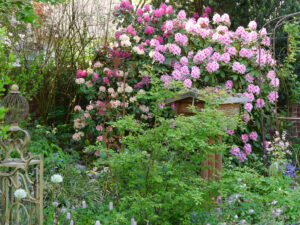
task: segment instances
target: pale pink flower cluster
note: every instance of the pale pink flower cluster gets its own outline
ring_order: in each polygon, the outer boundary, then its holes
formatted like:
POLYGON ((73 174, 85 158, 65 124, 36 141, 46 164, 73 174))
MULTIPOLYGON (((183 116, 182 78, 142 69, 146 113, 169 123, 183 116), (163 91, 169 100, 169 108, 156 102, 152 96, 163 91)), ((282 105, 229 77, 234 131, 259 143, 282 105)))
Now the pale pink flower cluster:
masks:
POLYGON ((210 61, 212 62, 208 62, 206 66, 206 70, 210 73, 212 73, 218 70, 219 69, 219 65, 218 62, 214 61, 210 61))
POLYGON ((277 91, 274 91, 270 92, 268 96, 267 96, 269 101, 272 103, 274 103, 278 98, 278 92, 277 91))
POLYGON ((245 65, 238 62, 234 62, 232 66, 232 68, 233 70, 239 72, 237 73, 244 74, 246 71, 246 66, 245 65))
POLYGON ((184 46, 187 44, 188 40, 187 36, 185 34, 177 33, 175 35, 175 42, 179 43, 179 45, 184 46))
POLYGON ((82 118, 78 118, 74 120, 74 128, 79 129, 83 129, 86 125, 86 121, 84 117, 80 117, 82 118))
POLYGON ((174 55, 180 55, 181 53, 181 48, 175 44, 169 44, 167 45, 169 52, 170 52, 174 55))
POLYGON ((73 133, 72 139, 75 141, 80 141, 83 136, 84 138, 84 133, 80 131, 81 132, 78 132, 74 134, 73 133))
POLYGON ((251 93, 254 93, 258 95, 260 93, 260 89, 259 86, 251 84, 249 84, 247 88, 247 91, 251 93))
POLYGON ((233 81, 231 80, 229 80, 225 82, 225 87, 227 90, 231 90, 233 87, 233 81))
POLYGON ((256 102, 255 106, 260 109, 261 108, 263 108, 265 104, 264 100, 260 98, 256 100, 256 102))
POLYGON ((254 51, 253 53, 252 49, 250 49, 242 48, 239 53, 239 54, 241 57, 245 57, 249 59, 250 58, 254 55, 254 51))

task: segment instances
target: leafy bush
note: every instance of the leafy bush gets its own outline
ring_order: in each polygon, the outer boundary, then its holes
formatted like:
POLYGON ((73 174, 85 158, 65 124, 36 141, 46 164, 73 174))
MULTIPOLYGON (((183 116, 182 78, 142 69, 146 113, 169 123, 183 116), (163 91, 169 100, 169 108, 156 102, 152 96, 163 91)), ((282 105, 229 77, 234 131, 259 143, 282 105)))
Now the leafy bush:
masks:
POLYGON ((215 153, 221 153, 227 148, 224 143, 209 141, 216 139, 220 136, 227 136, 223 128, 226 120, 223 112, 209 108, 206 108, 190 117, 178 116, 173 120, 161 118, 157 118, 155 127, 151 129, 144 129, 144 124, 136 122, 131 115, 111 124, 117 127, 121 133, 126 132, 126 135, 122 141, 125 147, 123 151, 119 153, 99 147, 87 147, 99 150, 101 159, 100 163, 108 163, 111 170, 111 181, 117 197, 118 209, 128 218, 134 217, 137 222, 142 224, 148 221, 152 224, 176 224, 185 223, 190 220, 189 216, 194 208, 201 205, 209 205, 211 201, 208 193, 203 192, 203 187, 206 183, 200 176, 200 172, 202 167, 201 163, 207 158, 208 154, 215 153))

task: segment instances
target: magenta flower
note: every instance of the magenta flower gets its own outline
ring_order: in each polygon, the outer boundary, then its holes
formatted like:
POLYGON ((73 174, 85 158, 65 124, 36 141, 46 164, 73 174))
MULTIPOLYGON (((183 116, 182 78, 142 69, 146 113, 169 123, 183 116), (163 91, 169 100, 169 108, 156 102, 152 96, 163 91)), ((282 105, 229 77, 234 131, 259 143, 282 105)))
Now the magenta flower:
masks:
POLYGON ((143 15, 143 10, 139 8, 137 11, 137 15, 143 15))
POLYGON ((94 82, 98 80, 99 79, 99 75, 97 73, 93 73, 93 77, 92 81, 94 82))
POLYGON ((154 28, 150 26, 147 26, 145 30, 145 33, 148 34, 153 34, 154 32, 154 28))
POLYGON ((137 20, 138 23, 142 23, 143 21, 144 20, 140 17, 138 17, 137 20))
POLYGON ((151 10, 150 5, 149 4, 145 4, 144 7, 144 11, 146 11, 146 12, 151 10))
POLYGON ((172 14, 173 13, 173 9, 172 6, 167 6, 166 10, 166 14, 172 14))
POLYGON ((109 78, 107 77, 103 77, 103 83, 108 84, 109 82, 109 78))

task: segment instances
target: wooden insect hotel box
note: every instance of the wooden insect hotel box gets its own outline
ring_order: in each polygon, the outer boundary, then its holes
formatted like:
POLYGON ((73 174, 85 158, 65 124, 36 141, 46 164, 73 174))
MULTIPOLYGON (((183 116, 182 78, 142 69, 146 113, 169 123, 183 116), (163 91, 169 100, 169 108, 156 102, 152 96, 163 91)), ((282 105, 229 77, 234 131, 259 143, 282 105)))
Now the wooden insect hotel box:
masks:
MULTIPOLYGON (((174 110, 176 115, 182 114, 186 116, 192 116, 193 114, 189 108, 189 106, 194 106, 199 111, 204 108, 205 104, 206 104, 213 99, 208 96, 215 96, 214 99, 217 99, 217 110, 221 110, 225 112, 226 120, 230 123, 234 123, 235 120, 234 117, 240 115, 240 105, 249 100, 241 94, 236 94, 228 93, 224 90, 219 87, 209 87, 204 89, 192 89, 171 99, 166 100, 166 104, 174 104, 174 110)), ((218 153, 208 155, 208 159, 203 162, 202 163, 201 177, 205 179, 213 179, 218 180, 222 171, 222 154, 218 153)), ((211 138, 210 142, 212 143, 215 142, 217 138, 211 138)), ((217 141, 222 141, 222 137, 218 137, 217 141)))

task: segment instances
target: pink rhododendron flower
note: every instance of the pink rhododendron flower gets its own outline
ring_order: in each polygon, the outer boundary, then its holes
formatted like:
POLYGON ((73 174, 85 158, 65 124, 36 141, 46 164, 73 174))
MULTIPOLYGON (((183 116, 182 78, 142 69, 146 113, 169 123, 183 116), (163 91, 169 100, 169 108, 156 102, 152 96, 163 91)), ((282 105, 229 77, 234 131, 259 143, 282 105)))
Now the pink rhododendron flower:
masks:
POLYGON ((263 108, 265 104, 264 100, 259 98, 259 99, 256 100, 256 104, 255 104, 257 108, 263 108))
POLYGON ((103 77, 103 83, 108 84, 109 82, 109 78, 107 77, 103 77))
POLYGON ((181 46, 185 46, 187 44, 188 40, 188 39, 186 35, 180 33, 176 33, 175 36, 175 42, 179 43, 181 46))
POLYGON ((238 147, 232 147, 230 151, 231 153, 232 154, 236 156, 240 153, 240 148, 238 147))
POLYGON ((143 11, 144 10, 146 12, 151 10, 151 9, 149 4, 145 4, 144 7, 143 11))
POLYGON ((232 135, 234 134, 234 130, 232 129, 230 129, 226 131, 227 134, 232 135))
POLYGON ((154 62, 157 61, 161 64, 163 64, 165 60, 165 57, 160 53, 156 51, 153 56, 153 60, 154 62))
POLYGON ((278 87, 280 82, 278 78, 275 78, 270 81, 270 85, 275 86, 273 87, 278 87))
POLYGON ((103 129, 102 125, 97 125, 96 128, 97 131, 102 131, 103 129))
POLYGON ((200 77, 200 70, 197 66, 193 66, 192 69, 191 73, 191 77, 197 79, 200 77))
POLYGON ((276 78, 276 74, 275 71, 272 70, 268 72, 267 77, 272 80, 276 78))
POLYGON ((81 78, 87 76, 87 71, 85 70, 78 70, 77 75, 76 73, 76 78, 81 78))
POLYGON ((244 107, 244 108, 247 112, 251 112, 253 108, 253 105, 250 103, 246 103, 244 107))
POLYGON ((181 74, 179 70, 174 70, 172 73, 172 77, 176 80, 180 80, 181 78, 181 74))
POLYGON ((140 17, 138 17, 137 20, 138 23, 142 23, 143 21, 144 20, 140 17))
POLYGON ((250 132, 249 137, 251 140, 256 141, 258 137, 258 136, 257 132, 253 131, 254 132, 250 132))
POLYGON ((236 55, 237 51, 235 47, 228 47, 224 49, 231 55, 232 57, 232 55, 236 55))
POLYGON ((99 75, 97 73, 93 73, 93 77, 92 81, 94 82, 98 80, 99 79, 99 75))
POLYGON ((226 14, 223 14, 221 18, 222 22, 226 23, 230 23, 230 19, 229 15, 225 13, 226 14))
POLYGON ((98 136, 97 139, 98 141, 102 141, 103 140, 103 136, 98 136))
POLYGON ((153 27, 149 26, 148 25, 145 29, 145 33, 148 34, 153 34, 155 30, 154 29, 153 27))
POLYGON ((227 90, 231 90, 233 87, 233 81, 231 80, 229 80, 225 82, 225 87, 227 90))
POLYGON ((245 78, 247 82, 252 83, 253 83, 254 79, 255 78, 251 76, 249 72, 248 74, 245 75, 245 78))
POLYGON ((250 21, 248 25, 249 28, 253 30, 256 30, 257 26, 257 23, 254 21, 250 21))
POLYGON ((225 63, 229 63, 230 61, 230 54, 229 53, 225 53, 220 56, 220 60, 224 62, 225 63))
POLYGON ((243 95, 244 96, 248 98, 248 102, 250 102, 254 101, 254 95, 252 93, 244 92, 243 95))
POLYGON ((213 21, 214 23, 218 23, 222 22, 221 16, 217 13, 213 16, 213 21))
POLYGON ((241 64, 238 62, 234 62, 232 68, 233 70, 238 72, 242 74, 244 74, 246 71, 246 66, 242 64, 241 64))
POLYGON ((192 81, 189 79, 185 79, 184 82, 184 86, 188 88, 190 88, 192 85, 192 81))
POLYGON ((137 11, 137 15, 143 15, 143 10, 139 8, 137 11))
POLYGON ((204 9, 205 13, 210 14, 211 14, 212 11, 210 7, 206 6, 208 7, 204 7, 206 8, 204 9))
MULTIPOLYGON (((243 119, 245 122, 249 122, 250 120, 250 115, 246 112, 245 111, 243 118, 243 119)), ((252 106, 252 105, 251 104, 251 106, 252 106)))
POLYGON ((173 13, 173 9, 172 6, 167 6, 166 10, 166 14, 172 14, 173 13))
POLYGON ((247 143, 249 139, 248 135, 247 134, 243 134, 242 133, 241 138, 244 143, 247 143))
POLYGON ((174 55, 180 55, 181 53, 181 48, 175 44, 169 44, 168 47, 169 51, 174 55))
POLYGON ((246 153, 248 155, 252 152, 252 148, 250 144, 245 144, 245 147, 244 145, 243 149, 246 153))
POLYGON ((206 65, 206 70, 211 73, 217 71, 219 69, 219 65, 218 62, 214 61, 210 62, 206 65))
POLYGON ((189 61, 188 63, 188 58, 184 56, 180 58, 180 63, 183 65, 188 65, 189 61))
POLYGON ((268 96, 267 96, 269 101, 272 103, 273 103, 277 100, 275 99, 278 99, 278 92, 277 91, 274 91, 270 92, 268 96))
POLYGON ((179 12, 177 16, 178 19, 181 20, 185 20, 186 18, 186 14, 184 10, 183 10, 179 11, 179 12))
POLYGON ((184 66, 182 67, 181 67, 180 71, 182 75, 188 75, 190 72, 188 66, 184 66))

